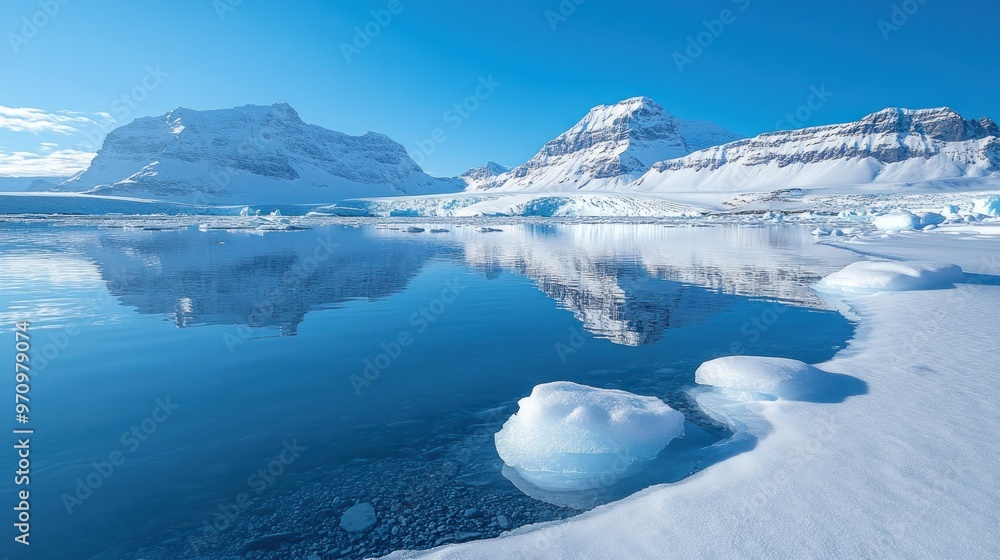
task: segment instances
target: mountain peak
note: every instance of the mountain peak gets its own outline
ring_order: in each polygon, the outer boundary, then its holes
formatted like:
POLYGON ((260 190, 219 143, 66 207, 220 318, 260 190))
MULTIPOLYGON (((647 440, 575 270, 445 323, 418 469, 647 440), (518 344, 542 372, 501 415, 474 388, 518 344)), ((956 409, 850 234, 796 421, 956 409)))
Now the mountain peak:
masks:
POLYGON ((486 180, 500 175, 509 171, 509 168, 489 160, 485 165, 470 168, 459 177, 468 181, 473 182, 486 180))
POLYGON ((183 125, 185 120, 196 119, 203 120, 228 119, 235 118, 244 119, 248 117, 257 120, 276 115, 293 122, 302 122, 298 114, 287 102, 280 102, 270 105, 258 105, 250 104, 231 108, 204 110, 191 109, 180 106, 167 113, 164 118, 169 122, 183 125))
POLYGON ((663 111, 663 107, 649 97, 643 96, 637 96, 622 100, 612 105, 602 105, 594 108, 593 110, 598 110, 602 108, 620 108, 633 111, 645 109, 659 112, 663 111))
POLYGON ((290 106, 286 101, 282 101, 274 104, 270 106, 277 111, 287 116, 296 120, 301 120, 296 110, 290 106))
POLYGON ((472 190, 500 189, 504 190, 549 189, 575 190, 594 183, 606 188, 616 188, 636 179, 658 161, 683 156, 696 150, 736 140, 737 136, 711 123, 678 119, 664 110, 659 104, 646 96, 637 96, 609 105, 596 106, 571 128, 545 144, 534 157, 524 164, 506 172, 494 175, 481 169, 471 170, 462 176, 472 190))

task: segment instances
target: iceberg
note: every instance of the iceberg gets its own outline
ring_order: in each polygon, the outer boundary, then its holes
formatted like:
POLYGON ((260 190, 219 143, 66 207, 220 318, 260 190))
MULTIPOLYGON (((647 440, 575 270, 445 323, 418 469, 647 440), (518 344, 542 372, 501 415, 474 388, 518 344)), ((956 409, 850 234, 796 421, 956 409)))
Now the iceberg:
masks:
POLYGON ((675 438, 682 435, 684 430, 684 416, 656 397, 638 395, 619 390, 601 389, 568 382, 554 382, 536 385, 529 396, 520 400, 518 412, 511 416, 495 436, 496 449, 506 465, 512 468, 526 481, 544 490, 555 491, 578 491, 608 486, 639 471, 651 461, 675 438))
POLYGON ((880 230, 899 231, 919 229, 921 225, 921 221, 920 217, 908 211, 900 210, 886 214, 877 216, 873 218, 873 223, 876 228, 880 230))

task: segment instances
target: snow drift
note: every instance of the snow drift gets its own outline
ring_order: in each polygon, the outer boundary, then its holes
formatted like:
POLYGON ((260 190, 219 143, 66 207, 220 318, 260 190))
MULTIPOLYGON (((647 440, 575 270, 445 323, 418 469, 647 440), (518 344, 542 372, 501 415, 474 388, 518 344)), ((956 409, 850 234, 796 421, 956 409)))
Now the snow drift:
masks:
POLYGON ((759 395, 790 399, 797 399, 813 389, 827 374, 815 367, 793 359, 769 357, 743 356, 729 356, 711 360, 702 364, 696 371, 695 378, 696 383, 727 390, 729 396, 752 398, 759 395))
POLYGON ((824 291, 861 292, 900 291, 937 289, 950 287, 964 277, 963 271, 958 265, 923 262, 859 261, 846 266, 845 268, 826 277, 818 283, 817 288, 824 291))

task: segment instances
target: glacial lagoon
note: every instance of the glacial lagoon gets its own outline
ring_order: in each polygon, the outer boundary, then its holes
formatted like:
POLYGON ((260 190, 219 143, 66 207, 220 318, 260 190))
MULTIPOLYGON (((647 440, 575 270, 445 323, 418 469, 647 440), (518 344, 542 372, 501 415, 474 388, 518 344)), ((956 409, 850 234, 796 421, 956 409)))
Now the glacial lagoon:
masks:
MULTIPOLYGON (((811 289, 816 280, 855 259, 845 252, 816 244, 806 228, 668 225, 507 223, 487 231, 462 223, 326 223, 304 231, 266 233, 190 226, 161 228, 9 222, 0 227, 1 331, 10 337, 16 321, 31 320, 35 354, 32 385, 34 521, 39 558, 308 558, 310 553, 355 558, 492 536, 529 523, 564 518, 655 484, 676 481, 752 446, 752 442, 727 444, 731 432, 698 409, 691 396, 695 368, 705 360, 731 354, 782 356, 816 364, 832 357, 853 335, 853 325, 811 289), (685 416, 685 436, 673 441, 644 472, 587 492, 553 493, 533 488, 503 466, 492 437, 536 384, 561 380, 659 397, 685 416), (359 503, 374 514, 357 533, 340 527, 344 513, 359 503)), ((4 504, 14 498, 5 485, 4 504)))

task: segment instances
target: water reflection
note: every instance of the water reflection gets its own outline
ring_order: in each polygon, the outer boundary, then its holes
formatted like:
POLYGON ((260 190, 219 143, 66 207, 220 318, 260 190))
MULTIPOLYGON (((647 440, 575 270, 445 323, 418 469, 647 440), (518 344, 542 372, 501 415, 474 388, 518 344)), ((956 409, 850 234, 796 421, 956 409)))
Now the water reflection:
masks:
POLYGON ((798 228, 678 228, 659 225, 546 225, 518 224, 487 233, 462 225, 437 234, 369 226, 359 228, 332 226, 298 233, 275 233, 263 236, 221 231, 103 231, 86 252, 97 264, 111 294, 141 314, 167 314, 180 327, 210 324, 234 324, 278 328, 282 335, 294 335, 307 312, 358 298, 377 299, 403 290, 429 260, 436 257, 459 258, 491 278, 505 270, 526 276, 561 307, 572 311, 587 332, 621 345, 640 346, 659 340, 666 330, 701 321, 727 304, 725 299, 705 297, 704 291, 773 299, 803 307, 826 308, 808 285, 848 261, 835 252, 821 261, 801 248, 805 232, 798 228))
POLYGON ((353 229, 336 228, 292 233, 275 233, 263 236, 237 232, 214 232, 194 231, 149 232, 119 231, 102 233, 86 253, 98 263, 110 293, 141 314, 168 314, 179 328, 213 324, 238 324, 253 327, 276 327, 282 335, 294 335, 309 310, 337 305, 352 299, 378 299, 403 290, 437 251, 432 245, 397 239, 368 237, 353 229))

